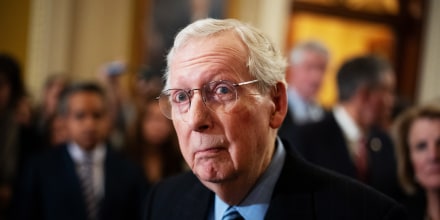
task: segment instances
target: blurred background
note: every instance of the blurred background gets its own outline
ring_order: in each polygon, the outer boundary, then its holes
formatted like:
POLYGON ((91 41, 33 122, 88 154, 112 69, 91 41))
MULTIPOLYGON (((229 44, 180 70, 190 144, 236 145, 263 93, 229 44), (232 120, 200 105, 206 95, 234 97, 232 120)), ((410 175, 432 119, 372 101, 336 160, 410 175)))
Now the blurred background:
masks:
POLYGON ((323 106, 329 107, 336 101, 334 75, 342 61, 354 55, 371 52, 378 53, 386 57, 392 62, 397 74, 397 97, 408 103, 419 103, 437 98, 440 94, 440 90, 436 88, 440 80, 440 22, 440 1, 432 0, 20 0, 19 0, 0 0, 0 51, 10 54, 18 59, 23 69, 23 78, 32 100, 38 101, 45 79, 52 73, 63 73, 74 79, 94 79, 102 65, 116 60, 124 62, 123 91, 130 94, 139 71, 145 69, 154 73, 163 73, 164 57, 177 31, 192 21, 204 17, 227 18, 236 18, 249 23, 266 32, 285 54, 297 42, 308 39, 319 40, 328 46, 331 54, 330 63, 318 99, 323 106))

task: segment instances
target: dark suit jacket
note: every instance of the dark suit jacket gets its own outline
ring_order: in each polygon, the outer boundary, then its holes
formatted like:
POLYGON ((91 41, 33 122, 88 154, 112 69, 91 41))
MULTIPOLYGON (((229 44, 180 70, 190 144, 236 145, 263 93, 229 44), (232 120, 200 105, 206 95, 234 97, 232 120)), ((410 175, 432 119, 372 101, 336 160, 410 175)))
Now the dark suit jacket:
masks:
MULTIPOLYGON (((337 123, 333 114, 329 113, 322 121, 306 125, 299 128, 297 144, 295 146, 299 152, 303 155, 305 159, 313 163, 353 178, 357 178, 357 173, 355 165, 350 156, 345 138, 342 130, 337 123)), ((368 171, 366 184, 398 200, 402 198, 402 193, 398 184, 395 155, 392 141, 388 135, 377 130, 372 130, 368 141, 368 171)))
MULTIPOLYGON (((360 220, 365 219, 405 219, 402 207, 387 197, 362 184, 338 174, 319 168, 304 161, 296 155, 287 155, 280 177, 277 181, 265 219, 295 219, 299 220, 306 219, 333 219, 337 220, 352 219, 360 220)), ((207 219, 209 212, 213 205, 214 193, 209 190, 191 173, 187 173, 166 180, 156 186, 151 192, 147 204, 146 219, 165 219, 169 220, 186 219, 196 220, 207 219)))
POLYGON ((290 112, 290 108, 278 132, 278 135, 283 139, 288 141, 292 146, 296 146, 298 143, 298 131, 299 125, 296 124, 292 115, 290 112))
POLYGON ((420 188, 419 188, 415 195, 408 196, 404 199, 402 203, 406 209, 408 214, 408 220, 417 220, 428 219, 426 211, 427 207, 427 199, 425 194, 426 192, 420 188))
MULTIPOLYGON (((301 135, 300 129, 306 125, 309 124, 314 123, 318 123, 316 122, 309 122, 302 124, 298 124, 293 117, 291 113, 291 109, 289 107, 288 112, 288 113, 283 121, 282 125, 279 130, 278 134, 282 139, 287 140, 293 147, 301 143, 299 142, 300 138, 299 135, 301 135)), ((328 110, 323 109, 325 115, 329 114, 328 110)), ((322 120, 324 119, 320 119, 318 122, 322 120)))
MULTIPOLYGON (((21 179, 17 197, 14 201, 14 219, 77 220, 86 219, 86 208, 81 189, 79 179, 75 170, 74 163, 65 145, 59 148, 49 151, 32 159, 29 163, 26 170, 21 179)), ((107 148, 104 172, 104 198, 100 204, 100 219, 108 219, 112 220, 121 219, 140 219, 142 215, 142 205, 145 200, 147 185, 140 170, 129 162, 124 160, 107 148)))

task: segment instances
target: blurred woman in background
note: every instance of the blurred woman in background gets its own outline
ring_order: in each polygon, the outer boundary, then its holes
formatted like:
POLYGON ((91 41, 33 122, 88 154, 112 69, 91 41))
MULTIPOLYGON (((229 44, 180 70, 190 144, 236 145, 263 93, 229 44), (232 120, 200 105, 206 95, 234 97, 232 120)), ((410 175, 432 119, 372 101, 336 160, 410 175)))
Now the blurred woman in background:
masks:
POLYGON ((61 92, 69 85, 70 81, 68 77, 64 74, 53 74, 48 77, 45 82, 42 94, 42 98, 40 104, 36 106, 35 113, 35 130, 40 140, 41 146, 48 147, 54 147, 66 141, 67 139, 66 133, 61 119, 57 112, 57 108, 60 97, 61 92))
POLYGON ((21 74, 21 67, 15 58, 7 54, 0 53, 0 219, 7 219, 7 212, 13 192, 16 179, 20 170, 21 166, 31 153, 35 151, 38 146, 32 143, 35 139, 31 125, 31 105, 25 89, 21 74))
POLYGON ((399 116, 393 128, 393 131, 396 143, 396 148, 398 163, 398 172, 399 180, 405 192, 409 195, 408 200, 404 203, 407 207, 409 215, 409 219, 421 219, 440 220, 440 106, 436 105, 429 105, 427 106, 415 107, 408 110, 399 116))
POLYGON ((164 178, 178 173, 184 171, 184 164, 183 159, 179 151, 177 137, 171 121, 161 114, 157 100, 152 96, 144 102, 140 106, 137 118, 132 126, 130 136, 128 140, 130 144, 127 147, 130 157, 143 168, 146 178, 150 183, 154 183, 164 178))

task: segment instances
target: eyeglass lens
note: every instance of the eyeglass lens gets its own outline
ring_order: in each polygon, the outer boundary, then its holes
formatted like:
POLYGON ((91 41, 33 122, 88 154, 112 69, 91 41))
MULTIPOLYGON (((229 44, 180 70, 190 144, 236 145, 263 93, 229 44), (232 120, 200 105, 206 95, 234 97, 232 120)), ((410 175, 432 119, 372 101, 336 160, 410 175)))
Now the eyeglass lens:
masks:
POLYGON ((159 98, 159 104, 162 111, 166 117, 170 119, 174 119, 178 116, 185 120, 185 115, 189 110, 191 106, 191 100, 195 93, 194 90, 200 90, 200 94, 204 103, 206 107, 212 111, 220 113, 227 113, 230 109, 235 103, 237 98, 236 84, 226 81, 215 81, 203 85, 201 89, 193 89, 189 90, 179 89, 174 89, 168 90, 162 94, 159 98))

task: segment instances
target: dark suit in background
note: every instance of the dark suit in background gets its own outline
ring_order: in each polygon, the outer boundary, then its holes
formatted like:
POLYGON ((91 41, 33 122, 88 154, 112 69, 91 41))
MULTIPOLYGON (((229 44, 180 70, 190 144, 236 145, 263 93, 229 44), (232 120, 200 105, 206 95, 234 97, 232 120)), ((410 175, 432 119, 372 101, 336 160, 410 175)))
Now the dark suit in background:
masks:
MULTIPOLYGON (((297 143, 295 146, 299 152, 303 155, 305 159, 313 163, 353 178, 357 178, 357 171, 349 152, 348 147, 343 132, 335 119, 333 113, 328 113, 322 121, 302 126, 298 128, 299 133, 297 143)), ((395 158, 393 144, 389 136, 385 133, 378 130, 372 130, 368 138, 367 146, 368 158, 368 168, 367 179, 365 183, 382 192, 398 200, 401 199, 402 194, 397 181, 396 163, 395 158)))
MULTIPOLYGON (((77 220, 86 219, 86 206, 80 185, 80 181, 76 172, 74 163, 64 144, 58 148, 37 156, 31 160, 20 182, 20 186, 18 196, 15 201, 14 214, 15 219, 77 220)), ((147 186, 140 170, 129 162, 121 158, 107 147, 107 151, 104 163, 104 197, 100 204, 98 219, 114 220, 121 219, 140 219, 142 214, 141 208, 146 194, 147 186)))
MULTIPOLYGON (((347 219, 405 219, 402 207, 398 205, 387 197, 361 184, 342 176, 317 167, 306 162, 294 153, 288 154, 280 176, 276 184, 265 219, 336 219, 340 220, 347 219)), ((147 204, 146 219, 165 219, 169 220, 186 219, 196 220, 201 219, 207 219, 214 202, 215 194, 205 187, 192 173, 189 172, 164 181, 156 186, 151 192, 147 204)))
POLYGON ((282 125, 278 131, 278 135, 283 139, 288 141, 292 146, 296 146, 298 143, 298 133, 299 125, 295 123, 293 117, 290 113, 290 109, 288 107, 288 113, 287 113, 282 125))

